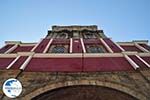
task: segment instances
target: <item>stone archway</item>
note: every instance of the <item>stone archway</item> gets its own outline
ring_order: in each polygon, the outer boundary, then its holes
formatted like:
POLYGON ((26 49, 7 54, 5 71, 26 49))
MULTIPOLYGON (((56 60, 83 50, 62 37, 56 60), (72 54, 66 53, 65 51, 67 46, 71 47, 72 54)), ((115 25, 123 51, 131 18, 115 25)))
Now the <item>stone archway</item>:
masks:
POLYGON ((92 86, 90 85, 96 86, 105 87, 117 90, 117 91, 121 91, 121 92, 126 94, 134 98, 141 100, 146 100, 146 97, 140 93, 134 90, 123 85, 110 82, 106 82, 94 80, 78 80, 74 81, 70 81, 62 82, 52 83, 44 87, 38 89, 29 94, 22 98, 25 100, 31 99, 39 95, 49 91, 61 88, 70 86, 74 86, 87 85, 88 87, 88 85, 92 86))
POLYGON ((93 85, 76 85, 72 86, 68 86, 55 89, 48 91, 37 96, 31 99, 34 100, 137 100, 136 98, 132 97, 132 96, 120 91, 110 88, 104 87, 93 85))

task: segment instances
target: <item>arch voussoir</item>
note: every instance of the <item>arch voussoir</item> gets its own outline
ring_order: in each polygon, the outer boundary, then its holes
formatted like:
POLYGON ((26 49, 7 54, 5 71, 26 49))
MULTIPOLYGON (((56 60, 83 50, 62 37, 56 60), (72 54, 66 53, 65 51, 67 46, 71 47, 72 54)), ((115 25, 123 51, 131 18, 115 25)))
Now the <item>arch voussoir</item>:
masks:
POLYGON ((31 99, 45 92, 55 89, 64 87, 69 86, 84 85, 94 85, 99 86, 106 87, 118 90, 130 95, 140 100, 147 100, 145 96, 142 94, 130 88, 123 85, 110 82, 103 81, 93 80, 77 80, 73 81, 67 81, 63 82, 51 83, 43 87, 36 90, 29 94, 24 97, 23 96, 23 100, 31 99))

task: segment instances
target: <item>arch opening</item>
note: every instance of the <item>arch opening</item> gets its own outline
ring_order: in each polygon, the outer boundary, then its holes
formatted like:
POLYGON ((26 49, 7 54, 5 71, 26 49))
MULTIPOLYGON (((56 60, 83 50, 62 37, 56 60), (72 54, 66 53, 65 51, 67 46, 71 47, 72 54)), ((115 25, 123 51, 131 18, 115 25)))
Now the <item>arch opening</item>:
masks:
POLYGON ((93 85, 76 85, 72 86, 67 86, 54 89, 50 90, 39 95, 31 99, 34 100, 137 100, 137 99, 130 95, 118 90, 106 87, 93 85))
POLYGON ((71 86, 86 85, 91 85, 96 86, 105 87, 117 90, 129 95, 133 97, 138 99, 139 100, 147 100, 145 95, 137 91, 133 88, 125 86, 125 85, 114 83, 107 81, 90 80, 73 80, 75 81, 70 81, 60 82, 47 84, 47 85, 38 89, 37 89, 34 91, 28 94, 23 97, 23 100, 31 99, 36 97, 41 94, 45 93, 52 90, 59 89, 65 87, 71 86))

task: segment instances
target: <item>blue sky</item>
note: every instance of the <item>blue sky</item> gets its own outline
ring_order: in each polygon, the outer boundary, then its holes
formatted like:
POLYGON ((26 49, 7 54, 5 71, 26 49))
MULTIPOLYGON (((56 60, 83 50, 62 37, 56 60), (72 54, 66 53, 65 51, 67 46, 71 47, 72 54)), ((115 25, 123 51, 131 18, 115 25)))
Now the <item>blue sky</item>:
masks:
POLYGON ((0 35, 1 33, 0 40, 0 47, 4 46, 4 41, 11 40, 15 40, 19 41, 20 40, 24 42, 35 42, 39 41, 42 37, 46 36, 48 28, 52 26, 53 25, 89 25, 93 24, 98 25, 99 29, 103 29, 106 35, 109 37, 113 38, 114 41, 127 41, 143 39, 150 40, 150 0, 0 0, 0 35))

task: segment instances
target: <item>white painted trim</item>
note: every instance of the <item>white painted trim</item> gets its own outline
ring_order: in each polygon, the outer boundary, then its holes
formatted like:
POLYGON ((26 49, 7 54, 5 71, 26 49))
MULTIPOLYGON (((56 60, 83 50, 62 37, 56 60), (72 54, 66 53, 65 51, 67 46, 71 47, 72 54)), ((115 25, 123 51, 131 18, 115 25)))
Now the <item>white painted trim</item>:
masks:
POLYGON ((123 54, 119 53, 88 53, 84 54, 84 57, 124 57, 123 54))
POLYGON ((81 43, 82 47, 84 53, 86 53, 86 50, 84 45, 83 38, 80 38, 81 43))
POLYGON ((31 56, 29 56, 25 62, 24 62, 20 68, 20 69, 24 70, 25 68, 32 58, 32 54, 31 56))
POLYGON ((0 54, 0 57, 3 58, 14 58, 18 56, 17 54, 0 54))
POLYGON ((145 57, 149 57, 150 55, 150 53, 138 53, 139 56, 145 57))
POLYGON ((70 53, 64 54, 54 54, 56 53, 52 54, 50 54, 46 53, 48 54, 44 54, 40 53, 42 54, 36 54, 32 57, 46 58, 69 58, 78 57, 82 57, 82 53, 76 53, 68 54, 70 53))
POLYGON ((18 47, 18 44, 15 44, 15 45, 6 51, 5 54, 8 53, 12 52, 14 50, 18 47))
POLYGON ((106 47, 109 52, 113 53, 113 52, 109 46, 107 44, 101 37, 100 40, 105 47, 106 47))
MULTIPOLYGON (((34 54, 33 57, 46 58, 71 58, 75 57, 73 58, 78 57, 82 57, 82 53, 76 53, 68 54, 70 53, 62 54, 57 54, 53 53, 55 54, 49 53, 44 54, 42 53, 37 53, 39 54, 34 54)), ((125 56, 121 53, 86 53, 85 52, 84 57, 123 57, 125 56)))
POLYGON ((53 40, 52 37, 49 42, 43 52, 44 53, 46 53, 50 46, 53 40))
POLYGON ((136 43, 135 42, 135 46, 141 50, 145 52, 150 52, 145 48, 143 47, 136 43))
POLYGON ((40 42, 39 42, 32 48, 31 52, 33 52, 39 45, 41 43, 43 39, 41 39, 40 42))
POLYGON ((8 66, 7 68, 6 66, 6 69, 10 69, 12 66, 21 56, 19 56, 15 58, 16 59, 12 61, 8 66))
POLYGON ((139 56, 138 55, 134 55, 143 62, 146 66, 150 68, 150 65, 139 56))
POLYGON ((128 62, 132 65, 135 70, 140 67, 131 59, 131 58, 126 55, 124 55, 124 56, 128 62))
POLYGON ((70 53, 72 53, 73 45, 73 40, 74 39, 70 38, 70 53))
POLYGON ((34 52, 17 52, 17 55, 23 56, 27 56, 34 55, 36 53, 34 52))
POLYGON ((132 55, 138 54, 138 52, 133 51, 135 52, 129 51, 123 51, 125 52, 121 52, 123 53, 121 54, 132 55))
POLYGON ((125 50, 117 43, 112 41, 114 44, 124 52, 125 50))

